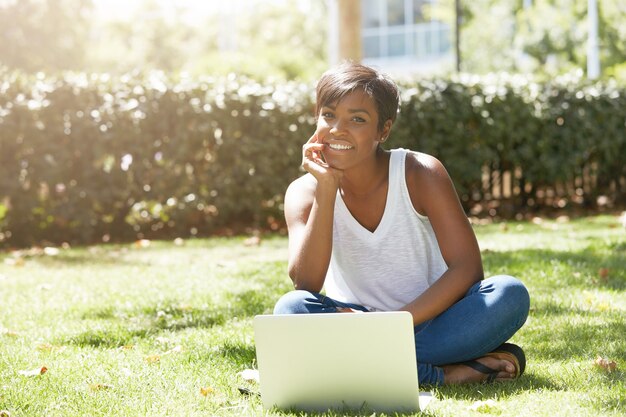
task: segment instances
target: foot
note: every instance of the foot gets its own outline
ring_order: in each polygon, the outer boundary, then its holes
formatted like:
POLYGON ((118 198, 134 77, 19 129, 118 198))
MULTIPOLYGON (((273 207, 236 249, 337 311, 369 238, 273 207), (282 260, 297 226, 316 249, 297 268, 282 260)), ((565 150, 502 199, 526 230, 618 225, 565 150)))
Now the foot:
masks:
MULTIPOLYGON (((444 375, 444 384, 459 384, 477 382, 485 382, 490 375, 478 371, 466 365, 460 364, 443 365, 444 375)), ((509 381, 515 378, 516 374, 515 364, 508 360, 500 358, 493 356, 484 356, 475 360, 485 366, 492 369, 497 372, 495 381, 509 381)))

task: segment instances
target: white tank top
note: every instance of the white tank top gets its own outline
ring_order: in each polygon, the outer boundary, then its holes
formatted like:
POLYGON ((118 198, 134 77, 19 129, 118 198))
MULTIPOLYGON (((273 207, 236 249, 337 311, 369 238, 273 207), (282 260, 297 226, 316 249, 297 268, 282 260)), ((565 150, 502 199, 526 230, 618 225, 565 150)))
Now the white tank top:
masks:
POLYGON ((325 281, 325 291, 327 296, 339 301, 360 304, 372 310, 388 311, 397 310, 415 299, 437 280, 447 269, 432 227, 427 217, 416 212, 411 201, 406 183, 405 162, 408 151, 401 149, 391 150, 389 170, 389 184, 386 204, 382 218, 377 228, 372 232, 365 228, 352 216, 338 191, 334 209, 333 246, 329 269, 325 281))

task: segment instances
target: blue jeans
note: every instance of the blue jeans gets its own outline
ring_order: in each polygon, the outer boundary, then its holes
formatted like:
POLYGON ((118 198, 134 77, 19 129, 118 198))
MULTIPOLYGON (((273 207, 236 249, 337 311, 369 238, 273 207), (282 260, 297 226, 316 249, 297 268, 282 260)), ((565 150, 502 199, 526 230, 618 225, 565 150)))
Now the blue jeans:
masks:
MULTIPOLYGON (((528 315, 530 301, 528 291, 518 279, 505 275, 499 275, 478 282, 471 287, 463 298, 435 318, 415 326, 415 344, 418 367, 418 376, 420 384, 442 385, 444 381, 442 365, 451 364, 481 357, 495 349, 510 338, 525 322, 528 315)), ((318 293, 296 290, 281 296, 274 309, 274 314, 299 314, 337 312, 337 308, 348 307, 367 312, 365 307, 359 305, 339 302, 318 293)))

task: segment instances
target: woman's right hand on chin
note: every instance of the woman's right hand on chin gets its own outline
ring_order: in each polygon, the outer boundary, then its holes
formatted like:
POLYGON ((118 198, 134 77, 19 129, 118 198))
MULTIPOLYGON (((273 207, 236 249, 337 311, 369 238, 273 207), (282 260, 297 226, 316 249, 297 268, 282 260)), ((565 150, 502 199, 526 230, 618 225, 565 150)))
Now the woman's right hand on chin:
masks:
POLYGON ((339 181, 343 175, 342 171, 331 167, 324 161, 322 153, 326 145, 320 140, 317 130, 303 146, 303 155, 302 166, 304 169, 315 177, 319 184, 329 181, 338 187, 339 181))

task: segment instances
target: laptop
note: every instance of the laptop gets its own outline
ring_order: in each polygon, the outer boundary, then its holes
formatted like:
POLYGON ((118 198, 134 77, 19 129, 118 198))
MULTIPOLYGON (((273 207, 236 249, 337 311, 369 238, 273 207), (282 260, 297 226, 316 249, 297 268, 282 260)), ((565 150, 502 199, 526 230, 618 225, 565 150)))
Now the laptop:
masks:
POLYGON ((419 393, 412 318, 409 312, 372 312, 368 313, 338 313, 283 315, 260 315, 255 317, 253 322, 261 397, 265 409, 275 408, 286 410, 318 411, 337 410, 366 410, 389 412, 415 412, 420 410, 420 398, 423 406, 432 398, 428 393, 419 393))

